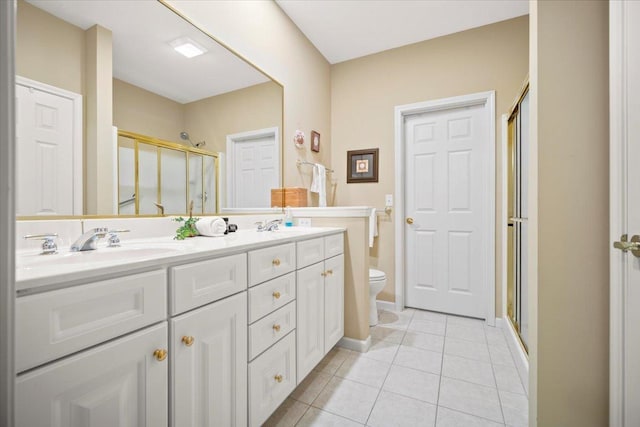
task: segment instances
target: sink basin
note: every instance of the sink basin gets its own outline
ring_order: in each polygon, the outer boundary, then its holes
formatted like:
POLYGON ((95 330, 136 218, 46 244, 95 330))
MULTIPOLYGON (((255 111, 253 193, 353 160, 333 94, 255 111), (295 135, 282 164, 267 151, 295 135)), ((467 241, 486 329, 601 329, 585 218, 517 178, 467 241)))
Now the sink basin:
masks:
POLYGON ((51 267, 78 266, 89 264, 101 264, 122 261, 139 260, 149 258, 155 258, 174 255, 187 249, 191 246, 187 243, 179 242, 151 242, 147 243, 125 243, 121 246, 112 248, 106 247, 100 247, 96 250, 76 252, 69 252, 68 249, 61 249, 58 254, 48 255, 43 255, 31 253, 27 254, 19 254, 16 258, 16 268, 28 270, 33 269, 51 267))

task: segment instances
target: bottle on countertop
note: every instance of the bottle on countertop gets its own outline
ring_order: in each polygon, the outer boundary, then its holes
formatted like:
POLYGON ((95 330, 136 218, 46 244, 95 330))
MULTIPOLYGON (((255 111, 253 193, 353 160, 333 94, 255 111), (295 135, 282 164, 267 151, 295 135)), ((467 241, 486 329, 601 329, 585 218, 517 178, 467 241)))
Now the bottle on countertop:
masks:
POLYGON ((293 218, 292 214, 291 209, 290 207, 286 207, 285 212, 285 227, 292 227, 293 225, 293 218))

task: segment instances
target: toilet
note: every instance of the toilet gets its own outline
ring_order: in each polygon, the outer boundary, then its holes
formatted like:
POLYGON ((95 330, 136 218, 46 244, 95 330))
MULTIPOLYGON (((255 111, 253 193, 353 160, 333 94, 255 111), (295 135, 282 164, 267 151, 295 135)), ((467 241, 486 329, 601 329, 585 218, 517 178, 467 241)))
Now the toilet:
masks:
POLYGON ((386 277, 385 273, 379 270, 373 269, 369 269, 369 284, 370 306, 370 326, 376 326, 378 323, 378 315, 376 301, 377 294, 381 292, 384 288, 386 284, 386 277))

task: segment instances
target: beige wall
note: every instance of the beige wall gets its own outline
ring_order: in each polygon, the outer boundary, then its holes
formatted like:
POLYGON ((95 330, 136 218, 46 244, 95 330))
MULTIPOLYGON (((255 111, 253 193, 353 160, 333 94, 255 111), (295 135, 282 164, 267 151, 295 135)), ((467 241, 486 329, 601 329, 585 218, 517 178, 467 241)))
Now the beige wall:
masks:
POLYGON ((532 3, 531 49, 532 149, 537 165, 530 180, 537 183, 537 193, 532 194, 534 220, 531 231, 535 238, 530 249, 534 256, 529 277, 532 288, 530 309, 533 341, 530 360, 530 401, 533 426, 562 426, 599 427, 608 425, 609 304, 608 171, 608 3, 604 1, 538 1, 532 3))
POLYGON ((329 64, 279 7, 272 1, 251 0, 230 2, 167 1, 195 23, 229 46, 284 85, 284 129, 283 134, 284 150, 284 164, 283 169, 285 186, 309 186, 311 173, 310 167, 296 167, 296 159, 300 158, 320 162, 330 167, 332 142, 330 109, 331 87, 331 73, 329 64), (310 130, 317 130, 321 135, 321 152, 317 154, 309 151, 310 130), (293 143, 293 136, 296 129, 303 130, 308 137, 303 149, 296 149, 293 143))
POLYGON ((84 30, 69 24, 23 1, 18 0, 17 7, 16 74, 25 77, 77 93, 84 94, 84 30))
POLYGON ((118 79, 113 79, 113 116, 114 124, 120 130, 134 132, 161 139, 178 143, 183 143, 179 136, 180 132, 185 130, 184 121, 184 105, 118 79))
MULTIPOLYGON (((370 205, 380 208, 384 206, 384 194, 394 194, 395 175, 400 171, 394 171, 394 107, 399 105, 491 90, 496 90, 496 132, 497 196, 496 219, 500 219, 501 184, 500 116, 508 111, 528 72, 528 16, 510 20, 399 48, 338 64, 332 67, 332 134, 333 138, 332 161, 338 182, 337 205, 370 205), (379 183, 346 184, 346 150, 380 148, 380 164, 379 183)), ((390 216, 380 217, 379 237, 371 251, 371 265, 386 272, 388 280, 387 287, 377 298, 390 301, 395 301, 394 224, 390 216)), ((496 301, 497 315, 501 317, 501 252, 496 248, 496 301)), ((502 237, 498 231, 495 242, 500 242, 502 237)))
POLYGON ((184 105, 185 118, 183 130, 188 131, 194 142, 205 140, 207 149, 219 152, 226 152, 226 136, 231 134, 273 127, 280 127, 282 122, 282 105, 283 99, 281 86, 273 82, 268 82, 190 103, 184 105))

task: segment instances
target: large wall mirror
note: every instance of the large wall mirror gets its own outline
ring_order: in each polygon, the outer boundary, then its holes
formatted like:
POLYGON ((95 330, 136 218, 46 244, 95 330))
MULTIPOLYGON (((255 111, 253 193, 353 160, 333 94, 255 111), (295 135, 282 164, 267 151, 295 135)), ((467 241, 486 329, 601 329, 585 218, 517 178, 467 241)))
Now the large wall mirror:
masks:
POLYGON ((16 90, 17 96, 17 217, 48 217, 52 215, 185 214, 192 200, 195 213, 251 212, 271 207, 271 190, 282 186, 282 152, 283 86, 201 31, 161 1, 39 0, 17 0, 16 90))

